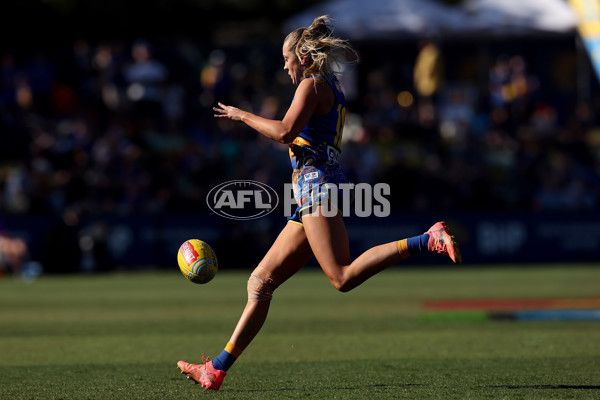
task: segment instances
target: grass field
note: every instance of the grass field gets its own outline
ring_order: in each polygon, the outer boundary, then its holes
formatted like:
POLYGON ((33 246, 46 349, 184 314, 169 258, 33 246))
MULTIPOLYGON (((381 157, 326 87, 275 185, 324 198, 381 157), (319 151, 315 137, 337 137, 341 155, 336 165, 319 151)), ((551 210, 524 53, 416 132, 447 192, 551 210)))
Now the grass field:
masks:
POLYGON ((600 265, 558 266, 506 266, 459 269, 451 268, 389 269, 353 291, 342 295, 333 289, 322 272, 313 268, 298 274, 276 291, 269 318, 262 332, 231 369, 220 392, 207 392, 178 373, 177 360, 200 361, 202 352, 213 357, 223 349, 245 303, 247 272, 222 272, 208 285, 193 285, 177 272, 119 273, 95 276, 43 277, 31 283, 11 278, 0 279, 0 399, 189 399, 207 396, 223 399, 284 399, 288 398, 349 399, 600 399, 600 321, 548 321, 528 322, 494 321, 427 321, 420 318, 422 301, 436 299, 569 297, 600 296, 600 265))

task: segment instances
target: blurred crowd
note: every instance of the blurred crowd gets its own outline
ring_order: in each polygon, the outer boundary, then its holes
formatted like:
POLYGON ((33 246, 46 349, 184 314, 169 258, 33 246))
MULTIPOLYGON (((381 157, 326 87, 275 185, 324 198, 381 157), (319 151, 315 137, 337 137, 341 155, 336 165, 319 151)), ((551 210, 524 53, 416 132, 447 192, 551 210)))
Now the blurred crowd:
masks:
MULTIPOLYGON (((584 100, 576 91, 577 81, 574 52, 549 60, 539 73, 531 69, 524 55, 501 53, 493 56, 485 79, 448 79, 444 71, 451 62, 455 70, 478 70, 474 75, 481 75, 481 60, 445 59, 442 51, 432 42, 421 43, 412 71, 414 86, 410 92, 402 91, 403 84, 394 82, 395 71, 402 70, 392 61, 368 72, 364 100, 367 106, 363 114, 363 126, 375 140, 377 167, 386 181, 403 183, 407 189, 398 200, 411 210, 486 211, 565 212, 598 210, 600 205, 600 122, 597 111, 600 105, 597 93, 584 100)), ((405 83, 410 73, 405 72, 405 83)), ((599 87, 594 76, 594 87, 599 87)))
MULTIPOLYGON (((280 190, 291 174, 286 146, 264 139, 241 124, 213 119, 212 106, 219 101, 271 118, 281 117, 291 102, 294 89, 283 67, 279 42, 218 49, 185 40, 166 43, 140 39, 130 42, 91 43, 80 39, 71 46, 28 53, 1 53, 0 58, 0 215, 59 215, 66 222, 88 215, 202 212, 207 192, 218 183, 233 179, 255 179, 280 190)), ((354 182, 387 182, 392 185, 391 204, 396 209, 423 211, 466 211, 477 210, 560 211, 599 210, 600 206, 600 134, 596 98, 557 105, 545 90, 547 84, 530 67, 525 56, 517 54, 495 54, 484 83, 447 79, 443 52, 431 43, 420 43, 415 57, 392 58, 361 51, 372 60, 346 67, 341 75, 351 108, 347 118, 341 162, 354 182)))
POLYGON ((271 85, 255 81, 261 77, 253 68, 262 68, 250 64, 237 71, 224 71, 226 55, 217 49, 206 55, 182 43, 180 47, 163 54, 164 61, 155 57, 152 45, 142 39, 130 44, 115 43, 92 46, 84 41, 76 42, 70 54, 58 51, 35 54, 23 60, 12 54, 2 54, 1 119, 0 209, 4 213, 60 214, 68 210, 83 214, 114 213, 140 213, 170 211, 193 211, 202 203, 206 188, 223 179, 240 176, 251 157, 261 145, 251 134, 237 137, 216 126, 212 120, 211 107, 216 97, 230 101, 264 103, 271 85))

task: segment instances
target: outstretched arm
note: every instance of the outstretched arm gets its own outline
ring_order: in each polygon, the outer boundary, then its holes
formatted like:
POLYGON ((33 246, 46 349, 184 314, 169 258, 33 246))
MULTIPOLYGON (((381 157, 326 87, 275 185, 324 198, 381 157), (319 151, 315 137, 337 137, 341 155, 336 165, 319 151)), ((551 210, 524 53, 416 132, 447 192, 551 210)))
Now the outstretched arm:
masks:
POLYGON ((236 121, 240 121, 267 137, 273 140, 283 143, 291 143, 306 125, 315 111, 320 101, 320 97, 313 84, 313 79, 304 79, 298 86, 294 99, 283 120, 275 120, 267 119, 246 111, 244 111, 232 106, 228 106, 219 102, 217 107, 213 107, 215 118, 227 118, 236 121))

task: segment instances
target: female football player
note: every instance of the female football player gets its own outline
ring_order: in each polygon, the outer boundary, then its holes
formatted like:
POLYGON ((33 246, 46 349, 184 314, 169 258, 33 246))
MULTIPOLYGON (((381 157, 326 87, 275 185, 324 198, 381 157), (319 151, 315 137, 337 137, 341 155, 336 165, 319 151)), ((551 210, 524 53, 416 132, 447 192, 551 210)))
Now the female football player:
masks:
MULTIPOLYGON (((342 52, 357 55, 348 42, 332 35, 329 17, 322 16, 315 19, 310 26, 293 30, 283 41, 284 68, 297 88, 292 102, 282 120, 272 120, 220 103, 214 108, 215 116, 241 122, 270 139, 288 144, 293 170, 292 179, 298 207, 269 250, 250 276, 247 287, 248 301, 236 327, 224 350, 213 361, 203 357, 203 364, 192 364, 182 361, 177 364, 182 373, 208 389, 219 390, 227 371, 259 332, 266 318, 274 291, 314 256, 334 287, 341 292, 349 291, 384 269, 415 253, 434 252, 449 256, 456 263, 462 262, 460 250, 443 222, 438 222, 422 235, 384 244, 371 248, 352 261, 350 254, 349 241, 341 213, 331 216, 331 191, 347 180, 337 161, 339 153, 346 106, 345 99, 333 70, 334 64, 338 63, 342 52)), ((340 190, 337 199, 345 194, 340 190)))

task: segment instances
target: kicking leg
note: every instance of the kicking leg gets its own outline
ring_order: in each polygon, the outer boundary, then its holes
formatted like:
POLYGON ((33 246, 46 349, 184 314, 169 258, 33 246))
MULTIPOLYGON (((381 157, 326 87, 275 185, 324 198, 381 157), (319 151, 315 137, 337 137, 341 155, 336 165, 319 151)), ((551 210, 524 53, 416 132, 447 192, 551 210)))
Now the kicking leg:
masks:
POLYGON ((312 252, 305 234, 302 225, 289 222, 284 228, 268 252, 253 272, 248 282, 248 301, 229 342, 221 354, 212 361, 206 359, 203 364, 192 364, 181 361, 177 362, 179 369, 190 378, 208 389, 218 390, 222 383, 227 371, 247 346, 259 332, 265 322, 274 290, 300 269, 312 257, 312 252))
POLYGON ((312 255, 311 250, 302 225, 288 222, 272 246, 258 266, 253 272, 248 282, 248 301, 245 309, 230 339, 230 343, 234 344, 239 350, 244 350, 260 330, 266 318, 273 292, 276 288, 293 275, 306 264, 312 255))

